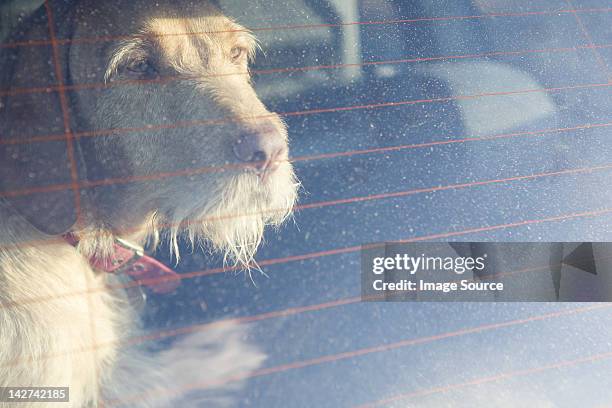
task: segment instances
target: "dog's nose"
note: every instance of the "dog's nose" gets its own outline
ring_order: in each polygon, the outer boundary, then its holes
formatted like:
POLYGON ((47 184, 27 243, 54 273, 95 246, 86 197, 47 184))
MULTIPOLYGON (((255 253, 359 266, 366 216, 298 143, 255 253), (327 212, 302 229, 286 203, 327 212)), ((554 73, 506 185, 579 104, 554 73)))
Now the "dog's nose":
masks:
POLYGON ((248 166, 260 172, 265 172, 272 171, 279 167, 280 163, 287 158, 287 146, 285 141, 281 134, 272 126, 262 126, 245 132, 234 142, 233 150, 236 157, 248 166))

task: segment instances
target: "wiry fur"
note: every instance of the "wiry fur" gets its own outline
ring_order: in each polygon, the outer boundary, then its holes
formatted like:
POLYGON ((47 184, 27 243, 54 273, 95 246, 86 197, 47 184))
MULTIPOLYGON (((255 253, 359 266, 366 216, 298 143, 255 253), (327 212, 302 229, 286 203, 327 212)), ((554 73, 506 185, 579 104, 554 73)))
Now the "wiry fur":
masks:
MULTIPOLYGON (((258 99, 250 83, 247 62, 257 47, 252 35, 214 8, 199 1, 163 1, 156 2, 117 0, 112 4, 83 0, 58 3, 65 12, 55 17, 62 35, 102 36, 110 25, 138 37, 110 42, 103 46, 65 46, 61 61, 67 82, 80 82, 92 78, 110 85, 105 90, 69 93, 70 115, 75 129, 108 129, 136 127, 147 124, 185 123, 223 119, 218 126, 178 126, 127 135, 117 132, 79 140, 77 152, 89 180, 146 176, 189 168, 213 168, 188 175, 105 185, 83 189, 79 220, 70 220, 70 212, 61 212, 67 205, 53 205, 58 196, 49 196, 47 210, 28 207, 37 200, 21 201, 0 198, 0 386, 70 386, 70 407, 97 406, 101 398, 111 402, 128 398, 127 406, 179 406, 188 393, 205 386, 214 388, 208 393, 189 394, 209 407, 231 403, 231 391, 241 384, 237 380, 230 386, 213 386, 219 378, 241 375, 257 368, 265 358, 257 349, 242 342, 244 328, 226 324, 185 335, 161 353, 123 343, 139 333, 137 321, 123 290, 110 289, 114 277, 90 268, 88 257, 110 257, 116 236, 153 249, 166 238, 177 260, 182 237, 194 246, 210 247, 223 253, 227 261, 251 268, 266 225, 278 226, 292 213, 298 184, 287 158, 266 180, 243 168, 228 166, 236 163, 231 147, 238 134, 254 130, 263 122, 286 141, 286 128, 278 116, 269 112, 258 99), (126 68, 143 57, 154 61, 161 76, 175 77, 169 83, 150 85, 121 85, 139 78, 126 68), (63 225, 80 240, 77 249, 45 230, 64 231, 63 225), (229 58, 233 47, 245 48, 246 54, 235 61, 229 58), (67 216, 54 225, 48 217, 67 216)), ((18 188, 22 174, 56 174, 45 160, 55 160, 64 149, 41 151, 38 145, 14 145, 0 152, 4 189, 18 188)), ((49 55, 19 54, 3 81, 3 87, 17 85, 30 70, 48 70, 49 55)), ((43 128, 16 108, 4 109, 0 108, 0 133, 43 128)), ((58 118, 52 111, 45 117, 45 108, 32 99, 27 112, 49 123, 58 118)), ((37 39, 47 34, 45 18, 20 31, 37 39)), ((58 405, 22 403, 20 407, 42 407, 58 405)), ((60 175, 65 162, 56 163, 60 175)))
MULTIPOLYGON (((292 174, 287 174, 292 181, 291 194, 279 195, 272 194, 277 189, 286 187, 276 185, 276 179, 269 185, 261 185, 258 190, 254 191, 252 185, 261 183, 257 177, 248 175, 233 178, 228 185, 213 195, 214 199, 202 207, 194 207, 192 211, 186 214, 177 212, 173 214, 174 218, 170 220, 171 227, 168 235, 173 253, 178 260, 180 255, 178 241, 182 231, 194 246, 198 245, 203 247, 210 243, 214 248, 225 255, 225 260, 241 264, 245 269, 253 265, 255 252, 262 242, 264 228, 269 225, 278 226, 284 222, 290 214, 296 198, 295 192, 298 185, 292 174), (249 205, 245 207, 244 202, 248 196, 249 205)), ((154 230, 152 236, 158 235, 154 230)))

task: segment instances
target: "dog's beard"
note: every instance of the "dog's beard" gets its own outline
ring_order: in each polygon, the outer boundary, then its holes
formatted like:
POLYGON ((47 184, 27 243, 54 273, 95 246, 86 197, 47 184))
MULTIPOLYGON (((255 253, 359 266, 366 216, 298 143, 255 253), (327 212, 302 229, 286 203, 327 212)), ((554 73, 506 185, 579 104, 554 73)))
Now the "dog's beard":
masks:
MULTIPOLYGON (((291 214, 296 201, 299 184, 289 163, 284 163, 265 182, 254 174, 242 173, 222 178, 206 195, 208 201, 203 205, 195 199, 193 205, 183 204, 172 211, 168 221, 171 227, 166 230, 169 238, 171 251, 178 261, 180 256, 179 245, 180 238, 184 236, 190 241, 193 247, 211 248, 222 253, 224 257, 224 263, 249 269, 255 265, 254 255, 262 242, 265 226, 280 226, 291 214)), ((157 241, 159 229, 154 228, 153 240, 157 241)), ((152 224, 159 224, 159 212, 152 224)))

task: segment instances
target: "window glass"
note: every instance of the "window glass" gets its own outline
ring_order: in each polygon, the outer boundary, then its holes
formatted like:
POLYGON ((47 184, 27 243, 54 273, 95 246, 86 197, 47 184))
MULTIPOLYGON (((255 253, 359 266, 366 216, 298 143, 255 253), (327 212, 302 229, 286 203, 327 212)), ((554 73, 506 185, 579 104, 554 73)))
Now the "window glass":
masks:
MULTIPOLYGON (((291 220, 277 229, 268 229, 256 259, 262 271, 240 272, 226 266, 222 255, 192 248, 186 241, 179 241, 183 255, 177 264, 166 241, 154 256, 183 275, 182 283, 172 294, 150 294, 142 311, 145 333, 138 341, 162 351, 178 344, 186 350, 194 345, 180 343, 186 333, 205 332, 202 348, 194 352, 192 369, 210 372, 209 382, 193 383, 184 406, 193 406, 318 407, 371 406, 459 407, 522 406, 561 407, 611 405, 612 399, 604 390, 612 386, 610 348, 612 317, 607 304, 551 303, 391 303, 361 302, 360 250, 363 244, 392 241, 559 242, 612 241, 612 95, 612 3, 604 0, 542 1, 510 0, 218 0, 219 9, 250 29, 261 45, 251 69, 255 90, 268 109, 279 113, 288 128, 291 160, 301 184, 298 203, 291 220)), ((42 2, 8 2, 2 5, 1 32, 6 41, 9 29, 42 2)), ((37 97, 55 118, 62 115, 48 92, 12 96, 2 103, 17 111, 37 97)), ((39 130, 46 135, 63 131, 60 119, 39 130)), ((46 88, 54 78, 32 77, 30 87, 46 88)), ((104 47, 105 42, 84 41, 72 47, 104 47)), ((188 386, 188 378, 176 373, 175 386, 188 386)), ((83 74, 77 81, 90 85, 96 75, 83 74)), ((70 175, 44 174, 68 184, 70 175)), ((176 161, 168 171, 183 171, 186 164, 176 161)), ((63 152, 65 142, 56 140, 53 148, 63 152)), ((92 91, 78 89, 73 96, 92 91)))

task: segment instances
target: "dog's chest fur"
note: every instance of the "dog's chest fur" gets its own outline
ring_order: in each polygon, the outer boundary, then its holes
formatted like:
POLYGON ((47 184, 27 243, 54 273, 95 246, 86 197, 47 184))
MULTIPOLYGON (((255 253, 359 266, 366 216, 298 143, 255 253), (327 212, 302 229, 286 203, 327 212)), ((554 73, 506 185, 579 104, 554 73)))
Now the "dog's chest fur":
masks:
POLYGON ((94 273, 85 260, 74 248, 60 240, 40 234, 0 202, 0 327, 2 331, 0 338, 0 386, 21 386, 34 384, 49 386, 70 386, 71 406, 82 406, 89 397, 98 393, 94 388, 99 383, 97 378, 113 365, 117 352, 119 327, 126 327, 131 312, 124 305, 123 312, 118 301, 104 284, 104 276, 94 273), (51 378, 54 384, 48 383, 51 378))

